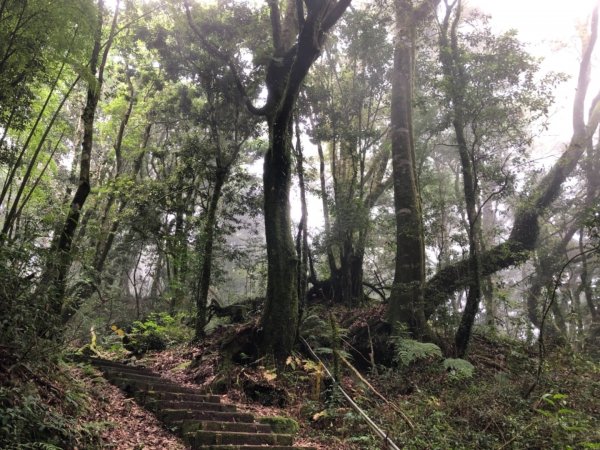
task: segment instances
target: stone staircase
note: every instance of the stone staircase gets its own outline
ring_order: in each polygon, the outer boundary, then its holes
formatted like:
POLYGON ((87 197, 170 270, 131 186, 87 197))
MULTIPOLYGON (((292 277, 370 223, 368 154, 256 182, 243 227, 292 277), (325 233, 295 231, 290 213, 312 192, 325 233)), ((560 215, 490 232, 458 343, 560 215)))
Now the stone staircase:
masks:
POLYGON ((257 422, 252 414, 237 411, 235 405, 221 404, 219 396, 204 394, 195 389, 182 386, 161 377, 149 369, 96 358, 90 358, 85 360, 98 368, 108 380, 134 399, 141 405, 152 412, 165 424, 166 428, 177 432, 192 449, 227 450, 315 450, 308 447, 293 446, 293 436, 288 434, 275 433, 270 425, 257 422))

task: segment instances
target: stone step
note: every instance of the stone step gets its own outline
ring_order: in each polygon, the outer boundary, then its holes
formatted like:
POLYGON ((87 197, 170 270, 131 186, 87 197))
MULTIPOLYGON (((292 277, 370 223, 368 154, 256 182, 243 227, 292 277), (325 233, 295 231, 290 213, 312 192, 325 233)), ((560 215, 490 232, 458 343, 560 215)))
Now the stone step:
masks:
POLYGON ((116 373, 121 373, 134 375, 141 376, 147 376, 160 377, 160 375, 146 368, 131 367, 125 366, 121 367, 107 366, 95 366, 105 374, 116 373))
POLYGON ((108 371, 104 371, 104 375, 109 379, 114 378, 122 378, 134 380, 138 380, 144 382, 155 382, 168 383, 175 384, 157 374, 145 374, 135 373, 119 370, 110 370, 108 371))
POLYGON ((170 424, 176 422, 195 419, 201 421, 234 422, 254 423, 254 416, 248 413, 234 412, 208 411, 197 411, 177 409, 163 409, 154 413, 162 420, 170 424))
POLYGON ((173 383, 165 382, 164 380, 150 381, 143 381, 134 379, 122 378, 111 378, 109 380, 127 392, 132 393, 138 390, 176 393, 187 394, 199 394, 199 391, 190 388, 177 385, 173 383))
POLYGON ((113 382, 126 381, 131 383, 140 384, 144 384, 153 385, 157 384, 175 386, 179 388, 181 387, 180 385, 169 381, 160 377, 156 376, 142 376, 131 374, 119 372, 111 372, 107 373, 103 373, 104 377, 113 382))
POLYGON ((144 366, 128 364, 120 362, 107 360, 98 358, 87 358, 85 361, 95 366, 102 368, 107 367, 129 369, 136 370, 142 372, 148 372, 153 373, 152 370, 144 366))
POLYGON ((200 394, 184 392, 154 391, 142 391, 133 392, 134 397, 139 401, 145 404, 146 403, 154 400, 177 401, 188 401, 210 403, 214 403, 219 404, 221 401, 221 397, 217 395, 205 394, 200 394))
POLYGON ((204 394, 196 389, 185 387, 165 379, 148 368, 95 358, 82 357, 76 360, 88 362, 100 369, 106 378, 132 396, 170 427, 178 430, 193 449, 224 450, 316 450, 308 447, 293 446, 293 435, 274 433, 272 427, 267 424, 256 423, 253 414, 237 412, 235 405, 222 404, 219 395, 204 394))
POLYGON ((286 434, 264 433, 223 432, 219 431, 206 431, 202 430, 196 432, 185 434, 184 439, 189 442, 193 449, 200 448, 207 445, 292 445, 293 441, 292 435, 286 434))
POLYGON ((192 420, 186 420, 174 423, 181 432, 181 434, 186 434, 203 430, 206 431, 223 431, 249 433, 272 433, 272 429, 270 425, 258 423, 236 422, 204 421, 192 420))
POLYGON ((157 400, 148 400, 145 404, 148 408, 155 411, 176 409, 198 411, 211 411, 232 412, 236 412, 236 407, 232 405, 217 403, 190 401, 187 400, 183 401, 157 400))

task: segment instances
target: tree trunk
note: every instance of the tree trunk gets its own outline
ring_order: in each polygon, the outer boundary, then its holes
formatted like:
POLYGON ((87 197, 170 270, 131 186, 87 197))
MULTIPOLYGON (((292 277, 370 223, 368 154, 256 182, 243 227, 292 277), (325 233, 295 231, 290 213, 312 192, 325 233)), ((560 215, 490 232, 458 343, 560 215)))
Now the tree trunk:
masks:
POLYGON ((277 360, 283 360, 289 353, 295 340, 298 321, 298 296, 297 285, 298 263, 291 234, 291 226, 289 196, 291 180, 291 154, 292 108, 281 110, 274 118, 269 120, 270 147, 265 157, 263 178, 264 184, 264 198, 265 228, 268 263, 267 299, 261 323, 263 329, 262 340, 262 351, 267 354, 272 353, 277 360))
MULTIPOLYGON (((104 239, 100 236, 97 243, 93 263, 93 280, 84 284, 77 293, 70 304, 63 306, 62 319, 63 323, 67 323, 71 316, 75 314, 85 300, 89 298, 100 286, 103 272, 108 255, 113 246, 115 238, 121 222, 120 216, 129 204, 125 198, 120 201, 116 215, 117 217, 112 221, 104 239)), ((123 164, 121 152, 121 147, 125 129, 129 119, 134 102, 132 96, 127 112, 122 120, 115 144, 116 158, 117 158, 115 180, 119 179, 122 175, 123 164)), ((148 123, 145 127, 142 142, 140 146, 141 151, 140 156, 136 160, 131 175, 135 178, 141 169, 141 164, 144 152, 149 140, 152 124, 148 123)), ((104 224, 108 221, 113 204, 117 200, 116 194, 111 192, 106 205, 104 215, 101 221, 102 225, 101 230, 105 228, 104 224)), ((85 225, 85 221, 89 220, 89 215, 83 217, 82 230, 85 225)), ((83 236, 78 237, 80 240, 83 236)))
POLYGON ((252 105, 243 85, 236 66, 229 55, 207 39, 206 35, 194 23, 188 1, 185 3, 188 22, 203 46, 210 54, 220 59, 230 68, 242 97, 251 113, 265 117, 267 122, 269 134, 269 147, 265 155, 263 179, 264 189, 264 206, 268 267, 267 296, 261 323, 262 329, 260 347, 263 354, 272 354, 281 365, 293 347, 298 323, 298 300, 297 283, 298 265, 291 230, 289 195, 291 179, 291 164, 293 112, 300 88, 312 64, 319 55, 328 30, 334 26, 349 5, 351 0, 327 0, 306 3, 306 12, 303 2, 288 1, 283 32, 278 1, 269 1, 273 52, 266 73, 267 100, 263 107, 257 108, 252 105), (293 23, 299 24, 296 42, 292 43, 294 34, 293 23))
POLYGON ((331 233, 331 226, 329 210, 329 200, 326 188, 325 173, 325 161, 321 141, 317 141, 317 147, 319 158, 319 170, 322 202, 323 210, 325 233, 327 242, 326 243, 326 248, 327 256, 331 277, 333 277, 337 270, 334 254, 330 243, 331 233))
POLYGON ((319 55, 326 33, 337 21, 349 4, 350 0, 341 0, 336 3, 329 1, 311 3, 305 16, 300 2, 296 3, 298 7, 299 32, 296 44, 285 51, 278 23, 278 13, 273 2, 271 10, 275 56, 268 69, 266 78, 268 91, 266 114, 269 131, 269 148, 265 156, 263 180, 264 188, 265 231, 266 235, 268 264, 267 298, 261 322, 262 329, 261 349, 264 354, 273 354, 278 362, 282 363, 292 349, 298 324, 298 306, 297 283, 298 263, 291 234, 289 195, 291 176, 292 116, 300 87, 314 61, 319 55))
POLYGON ((458 45, 458 26, 460 22, 462 11, 462 2, 460 0, 447 8, 440 34, 440 58, 442 65, 442 70, 448 89, 448 100, 452 108, 451 115, 461 164, 464 196, 466 205, 467 227, 469 246, 468 271, 469 275, 467 300, 455 338, 456 351, 458 356, 463 357, 466 353, 473 326, 479 307, 481 295, 480 245, 479 238, 481 233, 480 226, 480 215, 478 209, 478 182, 476 173, 475 156, 467 141, 465 130, 467 126, 464 107, 464 89, 465 77, 463 63, 460 58, 460 53, 458 45))
POLYGON ((172 262, 172 276, 170 286, 170 293, 171 299, 169 307, 169 312, 172 316, 182 307, 185 294, 184 288, 185 280, 188 270, 188 254, 187 235, 185 223, 185 215, 187 208, 183 194, 183 187, 181 182, 178 187, 178 191, 176 197, 175 226, 173 235, 170 237, 172 262))
POLYGON ((194 339, 198 341, 204 337, 204 329, 206 325, 206 319, 208 295, 211 280, 212 258, 218 204, 221 197, 222 189, 226 181, 229 169, 223 169, 219 167, 216 170, 215 183, 201 234, 197 243, 198 252, 198 257, 201 261, 201 267, 195 295, 196 310, 195 333, 194 339))
POLYGON ((308 271, 309 269, 309 261, 308 232, 307 227, 308 213, 304 169, 304 157, 302 147, 298 114, 296 116, 295 124, 296 144, 295 153, 298 182, 300 193, 302 215, 298 228, 298 232, 296 240, 296 252, 300 263, 298 275, 299 320, 302 320, 305 304, 307 288, 309 277, 308 271))
POLYGON ((419 13, 413 8, 412 3, 404 0, 395 0, 397 34, 395 40, 394 65, 392 76, 391 121, 392 161, 394 192, 394 206, 396 222, 396 256, 394 282, 390 296, 388 318, 394 329, 400 324, 405 324, 417 336, 425 335, 427 327, 424 315, 423 287, 425 280, 425 254, 421 204, 416 173, 412 109, 416 26, 421 14, 426 18, 424 2, 419 7, 419 13))
MULTIPOLYGON (((497 309, 496 300, 494 296, 494 284, 491 274, 481 279, 481 290, 485 307, 485 324, 493 334, 496 332, 496 313, 497 309)), ((481 223, 479 229, 479 233, 480 251, 485 251, 493 241, 493 232, 495 225, 495 213, 491 205, 492 201, 488 201, 482 205, 479 205, 478 208, 481 212, 481 223)))

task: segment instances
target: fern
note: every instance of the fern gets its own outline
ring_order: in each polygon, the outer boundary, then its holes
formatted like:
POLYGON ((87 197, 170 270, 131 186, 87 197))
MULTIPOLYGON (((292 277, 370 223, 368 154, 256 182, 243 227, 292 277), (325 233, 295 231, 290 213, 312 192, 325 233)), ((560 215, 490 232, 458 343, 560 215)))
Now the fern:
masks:
POLYGON ((311 311, 311 313, 306 316, 300 326, 300 334, 312 345, 319 344, 324 341, 328 341, 330 336, 330 328, 328 322, 323 319, 323 315, 318 313, 320 311, 311 311))
POLYGON ((394 361, 402 364, 406 366, 410 365, 412 362, 423 359, 438 357, 442 357, 441 349, 436 345, 432 343, 423 343, 415 340, 402 337, 394 337, 393 342, 395 350, 394 361))
POLYGON ((457 380, 468 379, 472 378, 475 370, 474 366, 469 362, 463 359, 458 359, 448 358, 443 361, 443 365, 445 369, 449 372, 450 379, 457 380))
MULTIPOLYGON (((347 330, 340 328, 337 324, 333 325, 326 309, 320 306, 311 308, 300 325, 300 333, 312 347, 317 349, 317 353, 327 354, 331 354, 335 346, 334 341, 341 341, 345 338, 347 330)), ((339 343, 336 350, 341 350, 339 343)))

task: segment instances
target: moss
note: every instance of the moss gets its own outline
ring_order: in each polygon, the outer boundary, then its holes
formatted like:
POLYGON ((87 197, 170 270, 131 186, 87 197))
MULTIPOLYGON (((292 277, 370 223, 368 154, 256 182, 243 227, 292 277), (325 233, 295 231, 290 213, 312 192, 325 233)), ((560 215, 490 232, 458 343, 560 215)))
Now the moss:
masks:
POLYGON ((259 419, 260 424, 261 423, 270 425, 275 433, 290 434, 296 434, 299 430, 299 425, 297 421, 293 419, 285 417, 279 416, 273 416, 271 417, 263 417, 259 419))
POLYGON ((191 363, 191 361, 185 361, 172 368, 171 371, 174 372, 179 372, 184 371, 190 367, 191 363))

